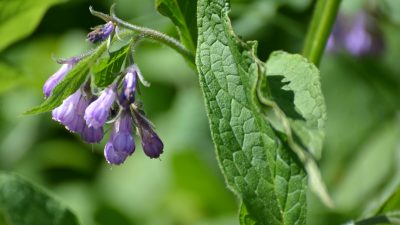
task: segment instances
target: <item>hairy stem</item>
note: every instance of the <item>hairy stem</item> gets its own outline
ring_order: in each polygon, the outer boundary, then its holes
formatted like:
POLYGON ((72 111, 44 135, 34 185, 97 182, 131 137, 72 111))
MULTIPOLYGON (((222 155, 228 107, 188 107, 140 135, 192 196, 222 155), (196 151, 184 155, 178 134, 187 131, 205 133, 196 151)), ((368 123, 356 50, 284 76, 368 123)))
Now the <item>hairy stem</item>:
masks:
POLYGON ((92 14, 93 15, 107 21, 111 21, 115 22, 119 26, 139 33, 145 38, 149 38, 160 42, 174 49, 186 58, 193 65, 195 65, 195 58, 193 54, 184 46, 177 40, 167 35, 156 30, 131 24, 117 17, 114 12, 114 6, 115 5, 111 6, 110 15, 101 12, 95 11, 91 6, 89 9, 92 14))
POLYGON ((341 0, 318 0, 312 18, 308 32, 306 38, 303 51, 303 55, 316 65, 318 66, 325 48, 326 44, 335 20, 339 7, 341 0))

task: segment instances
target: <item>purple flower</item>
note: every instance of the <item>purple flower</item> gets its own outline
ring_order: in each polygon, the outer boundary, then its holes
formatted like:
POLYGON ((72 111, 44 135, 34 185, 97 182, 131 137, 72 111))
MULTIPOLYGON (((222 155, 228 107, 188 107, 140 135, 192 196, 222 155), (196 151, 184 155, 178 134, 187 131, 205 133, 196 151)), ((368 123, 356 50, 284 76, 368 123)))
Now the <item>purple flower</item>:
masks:
POLYGON ((113 22, 110 21, 100 27, 94 29, 92 32, 88 33, 87 38, 90 42, 95 43, 106 40, 111 34, 114 30, 114 26, 113 22))
POLYGON ((119 102, 123 107, 127 107, 135 101, 136 84, 137 80, 138 72, 138 68, 136 65, 132 65, 127 68, 127 72, 124 79, 121 93, 119 95, 119 102))
POLYGON ((105 123, 108 117, 110 109, 116 97, 115 89, 115 85, 111 85, 110 87, 106 88, 103 92, 99 97, 99 98, 92 102, 86 109, 84 116, 86 123, 89 127, 99 128, 103 126, 105 123))
POLYGON ((374 18, 369 15, 365 12, 358 12, 354 17, 350 18, 340 14, 339 15, 334 26, 331 34, 328 40, 327 47, 327 52, 333 52, 338 50, 344 48, 353 55, 357 56, 372 55, 381 53, 383 49, 383 42, 381 33, 374 18))
POLYGON ((163 149, 164 147, 163 143, 157 134, 153 130, 151 125, 144 116, 138 113, 134 113, 138 124, 139 132, 141 137, 141 141, 142 147, 146 155, 150 157, 151 158, 159 158, 159 156, 163 153, 163 149))
POLYGON ((120 164, 124 162, 127 157, 133 153, 135 149, 135 145, 134 140, 132 134, 132 119, 130 114, 128 110, 123 110, 119 118, 115 121, 111 135, 109 140, 105 147, 105 151, 104 152, 106 160, 111 164, 120 164))
POLYGON ((53 110, 52 113, 53 119, 63 124, 66 128, 72 132, 82 132, 85 125, 85 122, 82 115, 85 109, 88 104, 88 100, 82 93, 79 88, 74 94, 65 99, 61 105, 53 110))
POLYGON ((72 58, 62 62, 62 65, 60 69, 51 76, 48 79, 45 83, 43 87, 43 91, 46 97, 49 97, 52 91, 58 84, 66 75, 73 67, 79 60, 78 58, 72 58))
POLYGON ((115 165, 119 165, 123 163, 129 155, 115 151, 115 149, 112 143, 113 142, 108 142, 105 146, 104 154, 106 159, 109 164, 115 165))
POLYGON ((383 47, 382 38, 378 32, 378 28, 375 20, 365 13, 360 11, 355 17, 353 21, 352 28, 348 32, 344 40, 346 49, 352 54, 357 56, 364 55, 379 53, 383 47))
POLYGON ((89 126, 85 125, 81 133, 81 137, 85 142, 90 143, 99 143, 103 138, 104 133, 103 128, 103 127, 96 128, 92 127, 87 127, 89 126))

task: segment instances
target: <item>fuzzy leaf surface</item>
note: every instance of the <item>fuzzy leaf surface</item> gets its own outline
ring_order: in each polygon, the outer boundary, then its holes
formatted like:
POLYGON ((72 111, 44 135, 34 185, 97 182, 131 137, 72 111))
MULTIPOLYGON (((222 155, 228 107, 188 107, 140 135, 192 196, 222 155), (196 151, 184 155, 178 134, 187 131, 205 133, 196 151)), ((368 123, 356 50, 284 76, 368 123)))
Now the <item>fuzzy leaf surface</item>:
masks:
POLYGON ((0 175, 0 212, 5 219, 5 224, 8 225, 77 225, 79 224, 74 214, 64 205, 55 199, 39 187, 31 183, 16 175, 2 172, 0 175))
POLYGON ((128 44, 124 46, 113 52, 110 53, 108 57, 100 59, 99 62, 92 67, 92 71, 94 79, 94 82, 97 87, 105 87, 112 83, 117 76, 117 73, 120 72, 121 67, 123 64, 130 49, 130 44, 128 44))
MULTIPOLYGON (((265 66, 258 63, 255 53, 256 43, 243 43, 233 32, 228 15, 229 7, 229 2, 222 0, 200 0, 198 4, 198 40, 196 58, 200 79, 201 86, 205 100, 213 139, 216 149, 218 159, 229 188, 240 198, 246 210, 246 219, 241 218, 242 225, 248 222, 263 225, 306 224, 306 188, 307 180, 305 172, 290 149, 281 141, 263 115, 256 93, 257 83, 260 76, 265 75, 260 68, 265 66)), ((244 212, 242 207, 242 217, 244 212)))

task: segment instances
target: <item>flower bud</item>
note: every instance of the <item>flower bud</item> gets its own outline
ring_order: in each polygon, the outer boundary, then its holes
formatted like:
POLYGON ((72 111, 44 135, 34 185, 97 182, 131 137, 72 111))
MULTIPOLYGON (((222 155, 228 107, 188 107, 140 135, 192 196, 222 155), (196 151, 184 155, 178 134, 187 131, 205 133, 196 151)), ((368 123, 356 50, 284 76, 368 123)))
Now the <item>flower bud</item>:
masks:
POLYGON ((59 83, 68 73, 79 60, 77 59, 79 58, 72 58, 63 62, 61 68, 51 76, 48 79, 45 83, 43 87, 43 91, 45 95, 45 97, 49 97, 50 96, 52 91, 59 83))
POLYGON ((136 65, 131 65, 131 66, 127 68, 127 72, 123 81, 122 89, 121 92, 118 97, 119 101, 119 102, 123 107, 127 107, 135 101, 135 97, 138 69, 136 65))
POLYGON ((111 34, 114 30, 114 26, 113 22, 110 21, 98 28, 96 28, 87 35, 87 38, 90 42, 95 43, 106 40, 111 34))
POLYGON ((159 156, 163 153, 163 149, 164 147, 163 143, 159 137, 155 132, 151 126, 151 125, 144 116, 138 113, 135 113, 136 118, 138 125, 139 133, 140 131, 141 141, 142 147, 146 155, 150 157, 151 158, 159 158, 159 156))

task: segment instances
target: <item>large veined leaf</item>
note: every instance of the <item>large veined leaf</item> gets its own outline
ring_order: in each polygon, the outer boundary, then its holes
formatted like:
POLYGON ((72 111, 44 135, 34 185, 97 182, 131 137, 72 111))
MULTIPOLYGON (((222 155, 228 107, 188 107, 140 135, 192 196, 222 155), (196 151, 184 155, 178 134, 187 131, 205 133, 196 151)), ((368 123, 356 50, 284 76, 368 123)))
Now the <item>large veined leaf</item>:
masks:
POLYGON ((187 1, 189 0, 156 0, 156 7, 159 12, 165 16, 170 18, 177 28, 182 42, 193 54, 195 50, 195 46, 197 38, 196 19, 196 9, 197 1, 193 0, 187 1))
POLYGON ((36 28, 47 9, 51 6, 58 3, 63 2, 60 0, 0 0, 0 36, 2 37, 0 43, 0 51, 16 41, 17 41, 29 35, 36 28))
POLYGON ((11 225, 75 225, 79 224, 76 217, 74 215, 67 207, 55 199, 43 190, 18 176, 8 173, 0 173, 0 224, 11 225))
POLYGON ((218 159, 230 189, 236 193, 243 203, 241 221, 244 224, 250 223, 270 225, 293 224, 305 224, 306 206, 306 174, 293 153, 278 137, 263 115, 262 110, 257 98, 256 91, 259 77, 263 70, 264 65, 258 61, 255 55, 255 43, 244 43, 234 35, 228 16, 229 2, 222 0, 200 0, 198 4, 198 40, 196 60, 200 77, 200 81, 206 104, 213 140, 217 151, 218 159))

